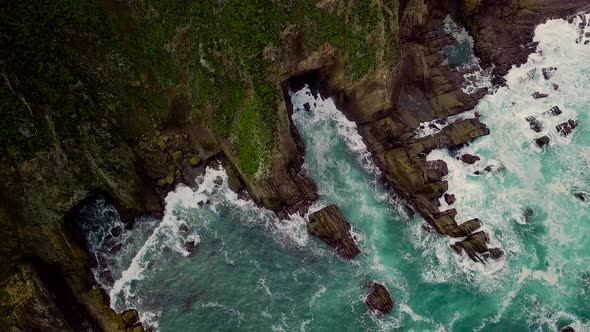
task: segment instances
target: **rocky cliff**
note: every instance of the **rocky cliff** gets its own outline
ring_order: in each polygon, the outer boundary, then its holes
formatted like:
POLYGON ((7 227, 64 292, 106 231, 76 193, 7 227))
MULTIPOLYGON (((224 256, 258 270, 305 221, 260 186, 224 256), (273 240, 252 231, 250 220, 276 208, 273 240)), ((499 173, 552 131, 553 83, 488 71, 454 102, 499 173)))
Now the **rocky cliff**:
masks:
POLYGON ((482 93, 468 96, 460 91, 461 76, 444 64, 439 50, 451 41, 440 29, 447 14, 464 24, 475 39, 476 51, 486 65, 496 64, 496 73, 503 74, 513 62, 523 62, 534 46, 530 44, 534 25, 549 17, 566 15, 589 5, 583 1, 567 0, 554 5, 547 1, 389 1, 313 1, 230 0, 226 1, 93 0, 21 1, 8 0, 0 3, 2 96, 0 135, 0 263, 0 325, 9 330, 142 330, 129 313, 115 314, 89 273, 93 262, 73 232, 68 215, 93 193, 102 192, 112 198, 124 220, 130 221, 140 213, 162 214, 162 197, 178 182, 190 183, 212 157, 224 159, 234 191, 246 190, 256 202, 280 214, 303 212, 317 196, 313 180, 300 172, 304 146, 290 119, 291 105, 284 97, 287 88, 296 81, 319 85, 336 98, 347 115, 359 124, 360 130, 394 189, 443 234, 459 236, 471 233, 479 224, 457 225, 451 212, 439 213, 436 201, 446 190, 443 163, 425 161, 425 153, 437 147, 451 147, 487 133, 486 127, 477 120, 457 122, 431 137, 417 138, 411 133, 418 123, 453 115, 473 107, 482 93))

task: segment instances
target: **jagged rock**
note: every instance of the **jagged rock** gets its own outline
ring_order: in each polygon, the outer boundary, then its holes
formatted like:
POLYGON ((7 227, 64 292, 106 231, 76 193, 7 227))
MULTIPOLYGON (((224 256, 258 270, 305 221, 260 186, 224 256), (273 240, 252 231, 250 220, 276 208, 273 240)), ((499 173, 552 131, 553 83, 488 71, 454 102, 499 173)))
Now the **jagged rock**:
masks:
POLYGON ((503 257, 504 253, 501 249, 497 248, 489 248, 488 250, 491 258, 497 260, 503 257))
POLYGON ((481 159, 479 156, 477 156, 469 154, 463 154, 461 157, 461 159, 464 163, 469 164, 473 164, 481 159))
POLYGON ((525 118, 527 122, 528 122, 531 129, 537 133, 542 131, 544 127, 543 127, 542 123, 533 116, 530 116, 525 118))
POLYGON ((550 116, 556 116, 562 114, 562 110, 557 106, 553 106, 548 110, 543 113, 546 114, 550 116))
POLYGON ((119 226, 118 226, 111 228, 110 232, 113 237, 117 237, 121 235, 123 232, 123 227, 119 226))
POLYGON ((310 216, 307 228, 310 234, 316 236, 329 245, 335 248, 337 253, 344 258, 351 259, 358 255, 360 251, 350 233, 351 226, 346 220, 338 208, 334 205, 330 205, 314 213, 310 216))
POLYGON ((305 110, 305 111, 309 112, 311 111, 311 107, 309 103, 307 101, 306 104, 305 102, 303 106, 305 110))
POLYGON ((542 68, 542 73, 545 80, 547 80, 551 78, 555 73, 555 72, 557 69, 557 67, 548 67, 546 68, 542 68))
POLYGON ((578 120, 573 120, 571 119, 567 121, 557 125, 556 129, 561 135, 565 137, 572 133, 574 129, 578 126, 578 120))
POLYGON ((473 261, 478 262, 483 262, 481 255, 488 252, 487 243, 489 240, 486 234, 482 231, 476 233, 470 234, 465 240, 457 242, 451 245, 451 247, 457 254, 461 254, 464 251, 473 261))
POLYGON ((376 282, 371 285, 371 289, 365 301, 369 309, 373 312, 379 312, 385 314, 389 313, 392 310, 394 303, 387 288, 381 284, 376 282))
POLYGON ((547 136, 542 136, 542 137, 535 139, 535 143, 541 148, 550 143, 550 138, 547 136))
POLYGON ((456 200, 456 198, 454 194, 450 194, 446 193, 444 194, 444 198, 445 202, 449 205, 452 205, 456 200))
POLYGON ((189 228, 187 224, 183 223, 179 228, 179 232, 180 232, 184 235, 188 234, 189 232, 189 228))
POLYGON ((568 325, 569 326, 562 327, 559 332, 576 332, 574 328, 568 325))
POLYGON ((556 90, 554 91, 558 90, 559 86, 558 84, 554 83, 552 83, 553 90, 556 90))
POLYGON ((186 241, 184 245, 185 250, 187 251, 189 256, 194 256, 197 252, 198 244, 195 243, 195 241, 186 241))
POLYGON ((532 96, 534 99, 538 99, 545 98, 549 96, 548 94, 535 91, 532 95, 532 96))

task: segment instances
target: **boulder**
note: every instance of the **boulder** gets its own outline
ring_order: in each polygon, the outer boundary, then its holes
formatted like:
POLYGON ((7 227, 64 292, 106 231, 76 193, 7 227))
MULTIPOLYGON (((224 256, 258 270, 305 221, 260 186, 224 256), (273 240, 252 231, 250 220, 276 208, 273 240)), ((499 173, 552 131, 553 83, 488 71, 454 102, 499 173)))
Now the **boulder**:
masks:
POLYGON ((532 95, 532 96, 534 99, 538 99, 545 98, 549 96, 548 94, 535 91, 532 95))
POLYGON ((394 304, 389 292, 386 287, 379 283, 374 282, 371 286, 371 289, 365 301, 367 305, 372 312, 378 312, 384 314, 389 313, 392 309, 394 304))
POLYGON ((535 143, 541 148, 548 144, 549 144, 550 140, 551 139, 547 136, 542 136, 542 137, 535 139, 535 143))
POLYGON ((556 90, 554 91, 558 90, 559 86, 558 84, 552 83, 553 90, 556 90))
POLYGON ((464 163, 469 164, 473 164, 481 159, 479 158, 481 157, 473 155, 469 154, 464 154, 461 157, 461 159, 464 163))
POLYGON ((528 122, 531 129, 536 132, 541 132, 543 129, 544 128, 541 122, 534 117, 532 116, 530 116, 525 118, 527 122, 528 122))
POLYGON ((446 193, 444 195, 444 199, 447 204, 449 205, 453 204, 456 200, 456 198, 454 194, 450 194, 446 193))
POLYGON ((317 237, 329 245, 335 248, 336 252, 342 257, 349 259, 351 259, 358 255, 360 251, 350 233, 351 226, 346 220, 338 208, 334 205, 330 205, 312 214, 307 225, 308 232, 317 237))
POLYGON ((578 120, 573 120, 571 119, 567 121, 557 125, 556 129, 561 135, 561 136, 565 137, 572 133, 574 129, 578 126, 578 120))
POLYGON ((497 260, 503 257, 504 253, 501 249, 497 248, 489 248, 489 254, 492 259, 497 260))
POLYGON ((561 332, 576 332, 574 328, 568 325, 563 327, 558 331, 561 332))

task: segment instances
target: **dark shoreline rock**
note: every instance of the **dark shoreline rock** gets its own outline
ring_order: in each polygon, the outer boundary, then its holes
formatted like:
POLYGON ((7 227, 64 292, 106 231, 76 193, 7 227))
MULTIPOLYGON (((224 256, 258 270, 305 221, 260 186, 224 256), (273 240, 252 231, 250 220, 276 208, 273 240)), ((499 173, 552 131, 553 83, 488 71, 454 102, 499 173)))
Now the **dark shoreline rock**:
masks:
POLYGON ((329 245, 333 247, 340 256, 349 259, 356 257, 360 252, 350 232, 351 226, 346 220, 338 208, 334 205, 330 205, 312 214, 309 219, 307 226, 309 233, 317 237, 329 245))
POLYGON ((394 303, 391 297, 389 292, 385 286, 379 283, 375 282, 370 286, 370 292, 367 297, 365 302, 369 309, 373 312, 378 312, 384 314, 390 313, 393 307, 394 303))
POLYGON ((542 148, 548 144, 550 143, 550 138, 547 136, 542 136, 542 137, 535 139, 535 143, 540 147, 542 148))

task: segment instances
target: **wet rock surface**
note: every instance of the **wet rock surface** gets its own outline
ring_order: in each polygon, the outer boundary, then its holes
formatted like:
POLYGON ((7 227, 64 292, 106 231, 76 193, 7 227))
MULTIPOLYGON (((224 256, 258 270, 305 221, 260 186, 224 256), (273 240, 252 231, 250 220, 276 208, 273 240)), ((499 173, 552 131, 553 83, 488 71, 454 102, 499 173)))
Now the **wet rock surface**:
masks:
POLYGON ((532 97, 535 99, 540 99, 548 97, 549 95, 546 93, 538 92, 536 91, 532 93, 532 97))
POLYGON ((334 205, 330 205, 312 214, 309 219, 307 226, 309 233, 317 237, 329 245, 333 247, 340 256, 348 259, 352 259, 360 253, 360 251, 355 242, 350 232, 351 226, 346 220, 338 208, 334 205))
POLYGON ((373 312, 378 312, 383 314, 387 314, 392 310, 394 303, 387 288, 383 285, 375 282, 370 286, 370 292, 367 297, 365 301, 369 309, 373 312))
POLYGON ((571 134, 573 131, 578 125, 579 121, 571 119, 567 121, 562 123, 561 123, 556 126, 556 129, 561 136, 565 137, 571 134))
POLYGON ((461 161, 467 164, 473 164, 480 160, 480 157, 478 156, 473 155, 469 154, 465 154, 461 156, 461 161))
POLYGON ((537 119, 533 116, 530 116, 525 118, 529 125, 532 130, 538 133, 542 131, 543 129, 544 128, 542 123, 537 119))
POLYGON ((543 147, 550 143, 550 138, 547 136, 542 136, 542 137, 535 139, 535 143, 540 147, 542 148, 543 147))

